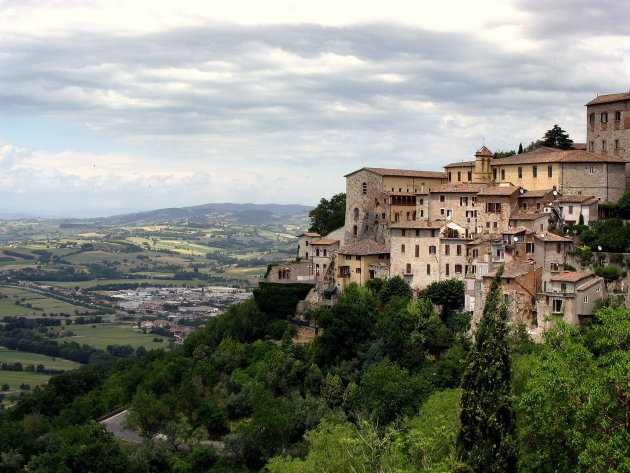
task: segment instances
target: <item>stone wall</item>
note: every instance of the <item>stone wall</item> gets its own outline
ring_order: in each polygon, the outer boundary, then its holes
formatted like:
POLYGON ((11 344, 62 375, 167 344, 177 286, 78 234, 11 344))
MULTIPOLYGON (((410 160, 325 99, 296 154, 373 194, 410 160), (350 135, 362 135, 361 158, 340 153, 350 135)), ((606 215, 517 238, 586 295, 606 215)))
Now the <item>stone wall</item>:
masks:
POLYGON ((562 163, 559 191, 564 194, 575 195, 593 196, 602 201, 607 201, 616 202, 623 194, 626 188, 625 170, 626 166, 622 163, 562 163))

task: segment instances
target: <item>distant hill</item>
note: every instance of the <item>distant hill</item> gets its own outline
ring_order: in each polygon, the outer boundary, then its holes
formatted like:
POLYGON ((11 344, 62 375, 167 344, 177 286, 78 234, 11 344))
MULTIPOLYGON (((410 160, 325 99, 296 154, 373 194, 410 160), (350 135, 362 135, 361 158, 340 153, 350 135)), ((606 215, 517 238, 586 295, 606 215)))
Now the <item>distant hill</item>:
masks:
POLYGON ((107 225, 120 225, 142 223, 185 221, 206 222, 224 213, 223 218, 241 223, 254 224, 267 222, 276 215, 293 215, 310 211, 313 207, 301 205, 259 204, 210 203, 196 206, 160 209, 149 211, 125 214, 90 220, 96 223, 107 225))

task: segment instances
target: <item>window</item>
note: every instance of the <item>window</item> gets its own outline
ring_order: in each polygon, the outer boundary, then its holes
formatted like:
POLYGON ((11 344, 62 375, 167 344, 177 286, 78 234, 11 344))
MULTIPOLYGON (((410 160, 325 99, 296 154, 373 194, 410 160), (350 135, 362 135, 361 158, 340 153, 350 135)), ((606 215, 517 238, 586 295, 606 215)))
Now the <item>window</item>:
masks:
POLYGON ((420 253, 420 247, 419 245, 415 245, 415 256, 416 258, 419 257, 420 253))
POLYGON ((354 220, 358 220, 360 215, 360 212, 358 208, 355 208, 353 212, 354 220))
POLYGON ((564 283, 561 283, 561 290, 563 293, 566 292, 567 287, 566 283, 562 282, 564 283))
POLYGON ((455 273, 457 274, 461 274, 463 270, 463 268, 461 264, 456 264, 454 270, 455 273))
POLYGON ((326 257, 327 255, 327 249, 323 249, 323 256, 326 257))
POLYGON ((495 180, 496 182, 497 178, 497 168, 494 168, 493 171, 493 180, 495 180))
POLYGON ((433 229, 431 231, 431 237, 435 237, 436 235, 436 231, 437 230, 433 229))
POLYGON ((448 276, 450 275, 450 266, 451 265, 447 264, 445 266, 445 275, 448 276))
POLYGON ((534 253, 534 244, 532 243, 526 243, 526 253, 534 253))
POLYGON ((606 112, 602 112, 601 115, 601 122, 603 123, 607 123, 608 121, 608 113, 606 112))
POLYGON ((461 182, 461 172, 457 172, 457 181, 460 182, 461 182))
POLYGON ((423 206, 422 205, 424 204, 423 199, 419 199, 419 205, 423 206))
POLYGON ((456 254, 459 256, 461 256, 462 252, 462 245, 458 244, 457 246, 456 244, 456 254))
POLYGON ((568 207, 568 214, 573 214, 573 207, 574 206, 570 205, 568 207))
POLYGON ((488 202, 490 203, 486 203, 486 211, 489 213, 500 213, 501 211, 501 203, 496 203, 488 202))
POLYGON ((315 254, 316 257, 319 257, 320 255, 320 250, 321 249, 317 248, 315 254))
POLYGON ((550 271, 556 272, 559 271, 559 264, 556 262, 551 262, 550 265, 550 271))
POLYGON ((427 264, 426 271, 427 271, 427 275, 430 275, 431 273, 431 265, 429 264, 427 264))
POLYGON ((367 184, 368 183, 364 182, 362 184, 362 192, 365 196, 367 193, 367 184))
POLYGON ((355 272, 357 273, 355 274, 361 274, 361 268, 359 267, 360 268, 356 268, 355 272))
POLYGON ((550 164, 548 167, 548 177, 553 177, 553 168, 550 164))
POLYGON ((526 210, 527 208, 527 204, 524 202, 523 202, 521 207, 522 207, 523 210, 526 210))
POLYGON ((420 210, 420 217, 424 217, 424 210, 420 210))
POLYGON ((561 253, 562 249, 562 245, 561 243, 557 243, 556 246, 556 251, 557 253, 561 253))
POLYGON ((472 253, 473 257, 474 258, 478 258, 479 254, 479 250, 477 249, 473 249, 472 253))
POLYGON ((415 235, 416 237, 420 236, 420 230, 418 229, 415 230, 415 235))
POLYGON ((401 253, 405 253, 405 246, 403 243, 401 246, 401 253))
POLYGON ((356 236, 357 236, 358 232, 358 228, 355 224, 353 227, 353 235, 356 236))
POLYGON ((451 182, 452 182, 452 173, 450 172, 448 172, 448 181, 451 182))
POLYGON ((619 150, 620 148, 620 141, 619 139, 615 139, 614 142, 614 148, 615 150, 619 150))
POLYGON ((383 220, 386 218, 386 214, 384 213, 383 214, 382 212, 381 217, 383 220))
POLYGON ((602 151, 606 151, 607 149, 607 145, 606 140, 602 140, 602 151))
POLYGON ((562 313, 563 311, 564 304, 562 299, 553 299, 552 306, 552 312, 555 313, 562 313))
POLYGON ((435 255, 436 253, 436 246, 429 246, 428 251, 429 249, 429 254, 431 255, 435 255))
POLYGON ((358 262, 359 261, 361 260, 361 255, 356 255, 355 258, 358 262))
POLYGON ((468 181, 472 181, 472 171, 468 171, 467 174, 467 179, 468 181))
POLYGON ((468 204, 468 197, 460 197, 460 206, 467 206, 468 204))
POLYGON ((320 273, 320 265, 318 264, 316 264, 316 275, 319 275, 320 273))
POLYGON ((501 172, 501 178, 504 182, 506 174, 505 172, 505 169, 502 169, 501 172))
POLYGON ((411 274, 412 272, 411 267, 411 263, 407 263, 406 265, 405 272, 407 274, 411 274))
POLYGON ((440 212, 441 215, 445 215, 445 210, 446 209, 442 208, 441 207, 440 212))
POLYGON ((584 296, 583 301, 584 303, 588 303, 588 296, 584 296))
POLYGON ((594 174, 594 166, 588 166, 587 168, 587 172, 590 174, 594 174))
POLYGON ((405 230, 403 228, 401 231, 401 236, 403 236, 403 238, 406 234, 405 230))
POLYGON ((594 124, 595 122, 595 113, 591 113, 589 116, 589 122, 590 124, 594 124))
POLYGON ((537 166, 533 166, 532 171, 532 176, 535 178, 537 178, 537 166))
POLYGON ((445 255, 449 255, 450 253, 450 245, 448 244, 447 243, 444 247, 444 253, 445 255))
POLYGON ((590 141, 589 144, 589 150, 590 152, 594 152, 594 141, 590 141))
POLYGON ((518 167, 518 178, 522 178, 523 176, 523 172, 521 171, 523 171, 522 167, 518 167))
POLYGON ((621 119, 621 111, 615 111, 615 121, 620 121, 621 119))
POLYGON ((445 202, 445 195, 440 195, 439 200, 441 202, 445 202))
POLYGON ((503 296, 503 303, 505 304, 509 304, 510 300, 509 294, 508 293, 504 293, 503 296))

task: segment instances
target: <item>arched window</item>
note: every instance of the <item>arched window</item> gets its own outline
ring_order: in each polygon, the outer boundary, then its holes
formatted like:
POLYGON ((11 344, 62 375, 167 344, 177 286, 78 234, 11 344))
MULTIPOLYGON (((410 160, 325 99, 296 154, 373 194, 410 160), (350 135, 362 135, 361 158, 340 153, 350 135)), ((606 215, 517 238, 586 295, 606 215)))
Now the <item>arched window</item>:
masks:
POLYGON ((357 220, 359 219, 359 216, 360 212, 358 208, 355 208, 354 211, 354 219, 357 220))
POLYGON ((320 273, 320 265, 318 264, 316 264, 316 275, 319 275, 320 273))
POLYGON ((356 236, 357 236, 358 232, 358 228, 355 224, 353 227, 353 235, 356 236))
POLYGON ((323 249, 323 256, 326 257, 327 255, 327 249, 323 249))
POLYGON ((318 247, 316 250, 316 255, 314 256, 319 257, 320 255, 320 250, 318 247))
POLYGON ((362 192, 365 196, 367 193, 367 183, 365 182, 363 182, 362 187, 362 192))

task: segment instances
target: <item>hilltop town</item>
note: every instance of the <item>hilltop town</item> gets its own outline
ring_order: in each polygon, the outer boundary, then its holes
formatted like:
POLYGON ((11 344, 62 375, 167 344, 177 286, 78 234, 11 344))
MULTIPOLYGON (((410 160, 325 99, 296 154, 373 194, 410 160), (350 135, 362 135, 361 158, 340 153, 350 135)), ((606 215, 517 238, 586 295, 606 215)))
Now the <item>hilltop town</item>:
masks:
POLYGON ((453 278, 463 281, 465 286, 465 310, 473 313, 473 323, 479 319, 491 279, 501 265, 505 265, 503 276, 503 302, 508 306, 511 322, 526 324, 533 335, 539 333, 559 318, 574 326, 592 315, 597 302, 606 297, 606 282, 587 268, 576 270, 570 255, 575 246, 571 225, 586 225, 606 216, 601 204, 618 200, 630 186, 630 92, 600 96, 586 104, 587 143, 574 145, 566 150, 543 146, 521 154, 498 158, 485 145, 476 151, 473 160, 448 163, 442 172, 364 167, 346 175, 346 202, 345 225, 325 236, 313 232, 299 235, 298 261, 273 268, 266 280, 273 282, 313 282, 315 286, 307 301, 316 304, 328 304, 327 295, 341 292, 352 283, 363 285, 376 278, 387 279, 400 275, 417 292, 434 282, 453 278))

